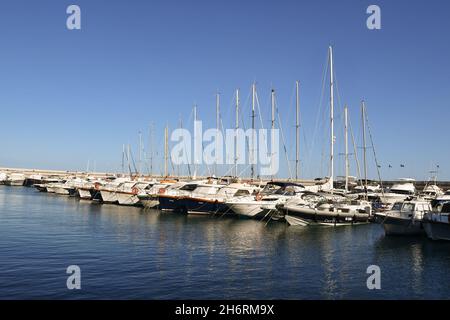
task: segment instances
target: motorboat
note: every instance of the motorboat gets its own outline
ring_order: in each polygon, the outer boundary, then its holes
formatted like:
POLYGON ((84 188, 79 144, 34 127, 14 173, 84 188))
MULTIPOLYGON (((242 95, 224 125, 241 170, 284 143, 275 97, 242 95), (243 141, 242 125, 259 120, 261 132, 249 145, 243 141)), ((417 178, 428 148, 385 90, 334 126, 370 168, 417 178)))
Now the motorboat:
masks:
POLYGON ((4 183, 7 181, 8 177, 6 173, 2 172, 0 172, 0 185, 6 184, 4 183))
POLYGON ((275 214, 277 210, 275 205, 282 203, 299 194, 305 192, 305 188, 303 185, 291 182, 285 182, 269 181, 262 190, 262 191, 249 196, 234 198, 225 201, 226 206, 234 213, 240 216, 252 218, 263 218, 272 213, 275 214))
POLYGON ((130 182, 130 178, 120 177, 122 178, 117 178, 113 181, 107 183, 99 188, 100 193, 102 200, 103 203, 111 204, 118 203, 117 191, 120 186, 125 183, 130 182))
POLYGON ((380 199, 382 203, 389 205, 406 200, 406 199, 414 197, 416 193, 416 189, 414 185, 415 180, 408 178, 402 178, 396 183, 391 187, 380 195, 380 199))
POLYGON ((439 197, 444 195, 444 193, 442 189, 438 186, 435 184, 429 184, 427 185, 426 185, 422 192, 421 192, 419 196, 424 199, 429 200, 433 200, 439 198, 439 197))
POLYGON ((23 186, 25 182, 26 178, 24 174, 20 173, 13 173, 8 176, 8 177, 4 182, 4 184, 11 186, 23 186))
POLYGON ((432 207, 429 201, 416 199, 416 200, 401 201, 394 203, 393 207, 388 212, 379 212, 375 213, 377 222, 381 223, 385 231, 385 235, 419 235, 425 233, 422 224, 422 220, 425 214, 432 211, 432 207))
POLYGON ((426 213, 422 221, 423 227, 428 237, 433 240, 445 240, 450 241, 450 201, 443 203, 439 204, 435 211, 429 212, 426 213))
POLYGON ((117 201, 119 205, 135 206, 140 204, 140 200, 138 194, 147 189, 151 187, 153 183, 142 181, 129 181, 131 182, 126 182, 117 187, 116 192, 117 201))
MULTIPOLYGON (((145 189, 138 193, 137 198, 138 196, 140 203, 145 207, 143 208, 149 209, 158 207, 159 203, 159 195, 165 192, 167 188, 177 183, 177 180, 169 180, 165 179, 167 180, 162 180, 153 184, 150 188, 145 189)), ((181 185, 183 184, 178 184, 181 185)))
POLYGON ((219 186, 214 190, 209 191, 210 185, 200 185, 189 195, 179 200, 184 203, 185 209, 188 213, 195 214, 215 214, 219 213, 226 214, 231 214, 235 213, 224 203, 228 200, 247 197, 259 191, 259 187, 241 183, 231 183, 231 184, 219 186))
POLYGON ((294 197, 285 203, 277 205, 277 209, 283 214, 285 219, 289 225, 296 226, 321 225, 331 226, 354 225, 368 223, 372 213, 371 203, 369 201, 343 198, 337 199, 333 199, 328 195, 317 193, 305 193, 297 197, 294 197))

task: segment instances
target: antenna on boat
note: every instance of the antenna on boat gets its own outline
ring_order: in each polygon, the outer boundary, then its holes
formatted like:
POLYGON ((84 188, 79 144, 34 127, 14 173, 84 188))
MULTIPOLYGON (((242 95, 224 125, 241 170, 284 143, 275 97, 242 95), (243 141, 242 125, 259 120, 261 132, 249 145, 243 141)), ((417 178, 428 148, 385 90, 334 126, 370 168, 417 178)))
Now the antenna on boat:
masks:
POLYGON ((344 108, 344 120, 345 140, 345 191, 348 192, 349 190, 349 162, 348 143, 348 108, 346 105, 344 108))
POLYGON ((237 146, 239 139, 238 141, 239 123, 239 102, 240 104, 239 97, 239 89, 236 89, 236 113, 236 119, 235 127, 236 131, 235 136, 235 176, 237 179, 238 175, 238 144, 237 146))
POLYGON ((333 194, 334 182, 334 139, 335 141, 334 132, 334 86, 333 63, 333 51, 332 46, 329 46, 329 52, 330 74, 330 129, 331 139, 330 162, 330 177, 331 191, 333 194))
POLYGON ((297 181, 299 177, 299 81, 296 81, 296 126, 295 124, 296 132, 296 158, 295 173, 296 171, 295 177, 297 181))
POLYGON ((251 178, 253 181, 254 175, 254 171, 255 143, 255 136, 254 132, 255 128, 255 106, 256 90, 256 86, 255 81, 252 85, 252 116, 251 114, 252 122, 251 145, 250 151, 251 155, 250 157, 251 165, 251 178))

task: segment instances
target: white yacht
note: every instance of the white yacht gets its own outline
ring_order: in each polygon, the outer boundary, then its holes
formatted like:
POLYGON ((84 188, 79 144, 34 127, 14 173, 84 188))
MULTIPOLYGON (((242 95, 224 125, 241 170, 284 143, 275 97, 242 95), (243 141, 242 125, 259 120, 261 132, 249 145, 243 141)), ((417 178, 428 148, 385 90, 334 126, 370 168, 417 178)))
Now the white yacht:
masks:
POLYGON ((178 182, 174 180, 163 180, 153 184, 150 188, 140 191, 137 196, 138 197, 140 202, 144 207, 148 209, 155 208, 159 205, 158 195, 161 193, 165 192, 165 189, 170 186, 178 182))
POLYGON ((380 195, 380 199, 382 203, 386 204, 391 205, 397 202, 406 200, 406 199, 414 196, 416 192, 416 189, 414 185, 415 180, 408 178, 402 178, 390 188, 385 192, 380 195))
POLYGON ((14 173, 10 174, 4 183, 7 185, 12 186, 23 186, 25 182, 26 178, 24 174, 20 173, 14 173))
POLYGON ((266 184, 262 191, 254 195, 243 197, 234 198, 225 201, 226 206, 234 213, 241 216, 252 218, 263 218, 271 212, 276 213, 276 205, 282 203, 299 194, 305 192, 305 187, 299 184, 288 182, 273 182, 271 181, 266 184))
POLYGON ((6 184, 5 183, 8 178, 7 174, 3 172, 0 172, 0 185, 6 184))
POLYGON ((283 204, 279 204, 277 208, 283 215, 289 225, 298 226, 318 225, 333 226, 354 225, 368 223, 372 213, 371 202, 363 200, 349 200, 343 197, 321 194, 309 193, 305 193, 297 197, 294 197, 283 204))
POLYGON ((118 203, 117 190, 121 185, 125 183, 130 182, 130 178, 118 178, 113 181, 105 184, 105 185, 100 187, 100 192, 102 200, 105 203, 118 203))
POLYGON ((396 202, 393 206, 392 209, 386 212, 381 212, 375 213, 377 220, 383 225, 386 235, 415 235, 424 233, 422 225, 422 220, 425 214, 432 211, 432 208, 430 202, 422 200, 413 200, 409 201, 396 202))
POLYGON ((115 192, 117 199, 118 205, 126 205, 131 206, 138 205, 140 200, 137 195, 147 189, 153 185, 153 183, 141 181, 130 181, 122 184, 117 187, 115 192))
POLYGON ((443 203, 439 204, 436 211, 432 212, 428 212, 425 216, 422 221, 424 229, 428 237, 433 240, 445 240, 450 241, 450 201, 443 203))
POLYGON ((444 193, 442 189, 438 186, 435 184, 428 184, 430 185, 426 185, 422 192, 420 193, 420 197, 427 200, 433 200, 440 197, 440 196, 444 195, 444 193))

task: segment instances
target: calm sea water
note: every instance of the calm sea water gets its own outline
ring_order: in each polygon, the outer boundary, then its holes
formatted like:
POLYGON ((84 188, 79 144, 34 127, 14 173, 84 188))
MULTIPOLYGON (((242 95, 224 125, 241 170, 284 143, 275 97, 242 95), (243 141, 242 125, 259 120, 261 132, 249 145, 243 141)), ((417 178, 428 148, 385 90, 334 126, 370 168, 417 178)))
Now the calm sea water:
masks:
POLYGON ((328 228, 313 227, 309 228, 289 227, 282 223, 273 222, 268 224, 251 220, 182 215, 134 208, 94 204, 76 199, 37 192, 31 188, 0 186, 0 299, 276 299, 367 299, 450 298, 450 242, 433 242, 425 238, 386 238, 380 225, 328 228), (368 290, 366 268, 373 264, 381 267, 381 290, 368 290), (66 268, 70 265, 78 265, 81 269, 81 290, 68 290, 66 268))

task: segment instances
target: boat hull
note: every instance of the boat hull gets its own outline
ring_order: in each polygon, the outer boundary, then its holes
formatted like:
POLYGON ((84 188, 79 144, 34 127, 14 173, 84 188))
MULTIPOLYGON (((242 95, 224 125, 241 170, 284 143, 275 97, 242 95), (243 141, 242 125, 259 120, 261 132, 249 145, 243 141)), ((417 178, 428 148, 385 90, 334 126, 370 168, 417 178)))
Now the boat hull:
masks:
POLYGON ((80 199, 87 200, 91 200, 92 198, 91 192, 90 189, 84 189, 80 188, 79 187, 78 192, 80 199))
POLYGON ((421 235, 425 234, 425 232, 422 225, 421 220, 414 220, 397 217, 392 217, 388 216, 384 218, 382 224, 386 235, 421 235))
POLYGON ((117 195, 115 191, 103 190, 100 191, 100 192, 103 202, 109 204, 107 203, 111 204, 118 203, 118 200, 117 195))
POLYGON ((117 198, 117 201, 119 205, 134 206, 136 206, 140 204, 140 201, 137 195, 132 193, 121 192, 117 192, 116 194, 117 198))
POLYGON ((369 223, 370 214, 335 212, 330 211, 313 209, 305 207, 303 208, 294 208, 283 206, 279 206, 278 210, 284 213, 286 221, 291 225, 305 226, 310 225, 319 225, 336 226, 364 224, 369 223))
POLYGON ((424 220, 423 222, 423 226, 426 233, 429 238, 433 240, 443 240, 450 241, 450 224, 436 221, 430 221, 424 220))

